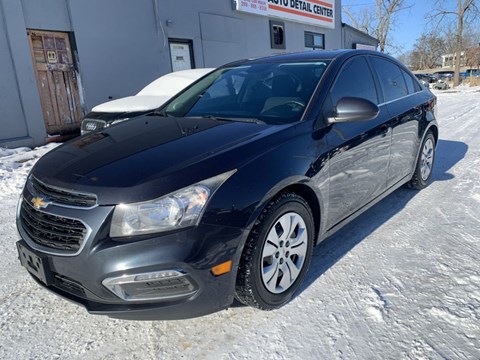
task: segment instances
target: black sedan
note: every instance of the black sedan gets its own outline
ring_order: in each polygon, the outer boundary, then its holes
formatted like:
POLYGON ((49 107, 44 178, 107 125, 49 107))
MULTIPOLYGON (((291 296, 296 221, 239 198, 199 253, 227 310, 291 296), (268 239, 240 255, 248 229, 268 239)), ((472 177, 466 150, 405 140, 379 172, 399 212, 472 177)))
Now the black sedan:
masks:
POLYGON ((219 68, 171 99, 154 113, 73 140, 53 150, 38 161, 29 176, 20 201, 16 224, 22 239, 17 244, 21 262, 40 285, 85 307, 91 313, 131 319, 174 319, 198 316, 229 307, 235 298, 245 304, 265 310, 278 308, 291 300, 306 274, 314 246, 403 184, 418 190, 426 187, 431 179, 438 133, 435 96, 421 85, 409 70, 393 58, 376 52, 360 50, 342 50, 298 53, 237 62, 219 68))

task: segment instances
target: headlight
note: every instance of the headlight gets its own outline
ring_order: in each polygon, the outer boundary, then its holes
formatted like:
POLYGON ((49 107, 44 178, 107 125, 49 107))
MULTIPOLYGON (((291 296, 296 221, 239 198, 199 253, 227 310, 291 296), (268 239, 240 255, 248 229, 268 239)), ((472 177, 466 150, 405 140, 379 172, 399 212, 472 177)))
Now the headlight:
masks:
POLYGON ((236 170, 231 171, 218 175, 154 200, 139 203, 123 204, 116 205, 113 215, 110 231, 110 237, 122 237, 162 232, 186 227, 198 224, 206 205, 215 192, 236 170))

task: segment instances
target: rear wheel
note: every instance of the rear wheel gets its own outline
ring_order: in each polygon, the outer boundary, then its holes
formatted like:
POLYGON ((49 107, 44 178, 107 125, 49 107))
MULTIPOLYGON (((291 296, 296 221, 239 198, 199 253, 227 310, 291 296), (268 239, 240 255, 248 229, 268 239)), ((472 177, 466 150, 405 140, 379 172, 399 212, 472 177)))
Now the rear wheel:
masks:
POLYGON ((264 310, 270 310, 280 307, 290 300, 301 284, 309 265, 313 246, 314 228, 311 210, 305 200, 294 193, 284 193, 268 204, 257 221, 245 245, 240 264, 237 277, 236 292, 237 299, 244 304, 264 310))
POLYGON ((435 157, 435 138, 430 130, 426 135, 423 141, 420 154, 418 158, 414 174, 408 185, 411 188, 420 190, 426 187, 429 183, 431 179, 435 157))

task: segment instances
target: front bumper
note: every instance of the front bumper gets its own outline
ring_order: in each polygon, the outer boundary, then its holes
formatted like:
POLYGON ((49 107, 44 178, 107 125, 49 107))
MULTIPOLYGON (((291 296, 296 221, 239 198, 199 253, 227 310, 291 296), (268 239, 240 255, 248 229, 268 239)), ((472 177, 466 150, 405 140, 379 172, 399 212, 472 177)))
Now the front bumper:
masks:
MULTIPOLYGON (((244 231, 237 228, 202 224, 198 226, 180 231, 126 241, 115 240, 108 238, 109 209, 98 207, 89 211, 68 209, 69 216, 81 216, 91 227, 91 231, 80 253, 73 256, 47 253, 34 244, 18 223, 18 227, 23 240, 19 240, 19 245, 35 258, 41 259, 43 277, 31 269, 24 259, 22 263, 40 285, 65 298, 83 306, 92 314, 100 314, 122 319, 149 320, 162 320, 192 318, 225 309, 233 302, 237 267, 240 255, 238 249, 244 238, 244 231), (191 285, 190 290, 178 296, 166 296, 162 298, 162 292, 155 300, 122 299, 102 284, 106 279, 122 277, 131 278, 138 274, 173 270, 180 271, 191 285), (229 260, 233 262, 232 271, 216 277, 211 271, 212 267, 229 260)), ((48 213, 59 214, 65 213, 66 209, 51 205, 48 213)))

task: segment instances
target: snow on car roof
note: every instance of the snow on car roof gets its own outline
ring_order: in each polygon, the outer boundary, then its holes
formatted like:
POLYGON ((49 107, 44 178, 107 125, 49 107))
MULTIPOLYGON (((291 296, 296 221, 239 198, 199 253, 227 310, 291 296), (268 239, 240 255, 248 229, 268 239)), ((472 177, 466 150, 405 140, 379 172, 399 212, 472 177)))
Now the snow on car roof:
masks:
POLYGON ((196 80, 214 70, 214 68, 203 68, 201 69, 192 69, 173 72, 165 75, 153 81, 139 92, 136 96, 151 96, 166 95, 173 96, 196 80))
POLYGON ((107 113, 118 112, 135 112, 152 110, 160 106, 173 96, 201 77, 214 70, 214 68, 202 68, 200 69, 192 69, 173 72, 165 75, 155 80, 149 84, 134 96, 126 97, 100 104, 92 108, 92 112, 103 112, 107 113))

